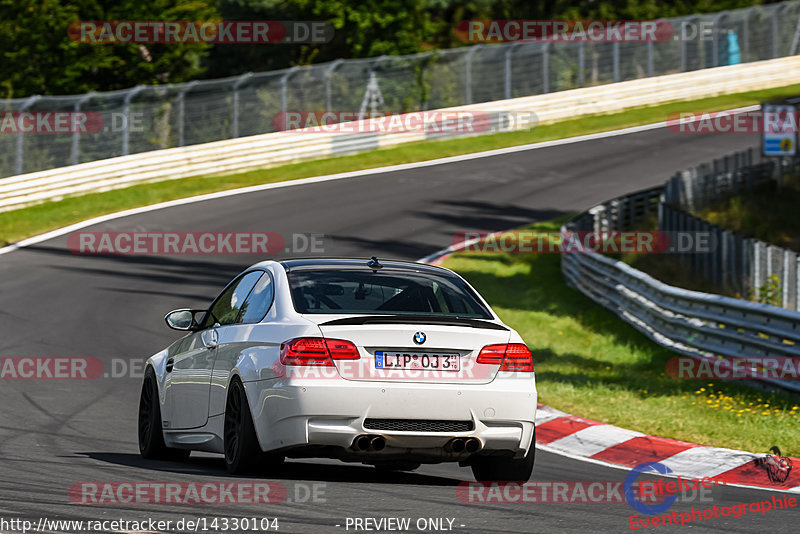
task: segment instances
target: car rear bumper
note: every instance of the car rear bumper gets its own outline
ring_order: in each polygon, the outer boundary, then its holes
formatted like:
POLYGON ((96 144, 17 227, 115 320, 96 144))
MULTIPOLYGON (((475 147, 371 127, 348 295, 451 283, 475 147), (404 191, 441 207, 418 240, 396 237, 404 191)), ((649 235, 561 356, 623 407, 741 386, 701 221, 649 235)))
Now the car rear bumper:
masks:
POLYGON ((251 382, 246 385, 259 440, 263 450, 289 449, 300 447, 320 447, 343 459, 369 461, 401 455, 422 458, 432 461, 457 461, 467 459, 469 453, 449 450, 453 438, 475 438, 481 443, 478 454, 509 453, 520 458, 527 453, 533 435, 537 398, 533 375, 521 377, 497 379, 490 384, 477 385, 401 383, 337 380, 283 380, 251 382), (471 429, 438 428, 436 432, 424 427, 420 430, 389 430, 386 421, 365 425, 366 419, 445 421, 470 421, 471 429), (361 435, 382 436, 387 444, 382 450, 359 450, 354 441, 361 435))

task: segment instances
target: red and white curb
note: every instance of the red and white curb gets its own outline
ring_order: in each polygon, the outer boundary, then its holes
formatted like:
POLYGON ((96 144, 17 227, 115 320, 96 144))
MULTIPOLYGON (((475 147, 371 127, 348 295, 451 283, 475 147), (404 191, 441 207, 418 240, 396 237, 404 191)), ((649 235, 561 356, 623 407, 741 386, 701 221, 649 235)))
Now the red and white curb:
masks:
MULTIPOLYGON (((800 458, 789 458, 701 445, 650 435, 571 415, 540 403, 536 415, 536 445, 538 449, 576 459, 623 469, 629 469, 646 462, 658 462, 668 467, 674 476, 696 479, 706 477, 721 477, 727 484, 795 493, 800 493, 800 458)), ((423 264, 439 265, 451 255, 486 237, 455 244, 419 260, 423 264)), ((488 236, 501 234, 497 232, 488 236)))
POLYGON ((648 435, 565 413, 551 407, 540 404, 537 409, 536 422, 536 435, 537 449, 620 468, 629 469, 646 462, 658 462, 668 467, 673 475, 688 478, 719 477, 732 485, 753 487, 800 494, 800 458, 788 458, 701 445, 655 436, 648 435))

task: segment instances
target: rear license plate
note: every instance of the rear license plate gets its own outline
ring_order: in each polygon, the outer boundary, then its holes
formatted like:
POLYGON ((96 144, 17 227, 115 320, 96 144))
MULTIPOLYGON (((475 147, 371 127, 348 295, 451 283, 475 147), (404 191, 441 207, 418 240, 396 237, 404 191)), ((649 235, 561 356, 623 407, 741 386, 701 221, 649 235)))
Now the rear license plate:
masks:
POLYGON ((375 351, 375 367, 378 369, 420 369, 429 370, 452 371, 456 372, 460 370, 460 355, 456 353, 432 353, 410 352, 397 352, 375 351))

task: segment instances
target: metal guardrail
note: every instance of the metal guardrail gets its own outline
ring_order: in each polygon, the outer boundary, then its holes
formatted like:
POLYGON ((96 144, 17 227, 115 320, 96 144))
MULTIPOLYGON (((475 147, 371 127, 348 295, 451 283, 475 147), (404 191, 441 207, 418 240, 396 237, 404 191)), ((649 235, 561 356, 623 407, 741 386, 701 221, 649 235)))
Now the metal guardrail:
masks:
POLYGON ((795 55, 800 47, 800 0, 734 10, 668 19, 674 30, 673 38, 656 42, 517 42, 456 48, 411 55, 346 60, 212 80, 153 86, 139 86, 124 90, 61 96, 35 95, 28 98, 0 100, 0 111, 77 111, 98 113, 106 127, 100 132, 61 135, 21 133, 0 135, 0 176, 9 176, 143 152, 205 143, 274 132, 281 113, 294 110, 359 111, 367 100, 371 79, 379 90, 386 109, 399 112, 452 107, 528 96, 703 69, 754 62, 795 55))
MULTIPOLYGON (((800 357, 800 313, 769 305, 669 286, 626 264, 588 250, 582 252, 561 254, 562 272, 568 283, 613 312, 657 343, 678 353, 695 358, 756 357, 800 357)), ((624 230, 632 228, 637 221, 663 211, 663 187, 657 187, 611 200, 583 213, 562 227, 562 232, 624 230)), ((763 379, 772 385, 795 392, 800 392, 800 381, 763 379)))
MULTIPOLYGON (((657 343, 681 354, 696 358, 741 357, 800 357, 800 313, 770 306, 726 297, 681 289, 664 284, 624 263, 591 252, 566 254, 562 255, 562 271, 568 283, 613 312, 657 343)), ((800 382, 787 380, 763 379, 773 385, 800 393, 800 382)))

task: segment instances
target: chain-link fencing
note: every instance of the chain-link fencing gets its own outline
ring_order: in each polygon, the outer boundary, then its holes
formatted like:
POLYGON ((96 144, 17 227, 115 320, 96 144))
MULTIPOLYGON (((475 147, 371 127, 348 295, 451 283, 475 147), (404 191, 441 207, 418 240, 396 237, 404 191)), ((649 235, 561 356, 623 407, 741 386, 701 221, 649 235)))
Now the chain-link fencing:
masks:
POLYGON ((73 131, 58 135, 35 128, 29 132, 0 127, 0 176, 9 176, 129 154, 272 132, 286 127, 279 119, 288 111, 311 111, 360 112, 382 101, 382 110, 397 112, 426 110, 514 98, 654 76, 795 55, 800 47, 800 0, 738 10, 668 19, 675 33, 669 40, 644 42, 520 42, 478 45, 411 55, 345 60, 213 80, 154 86, 138 86, 128 90, 67 96, 34 96, 23 99, 0 100, 0 112, 92 112, 99 128, 88 133, 73 131))

